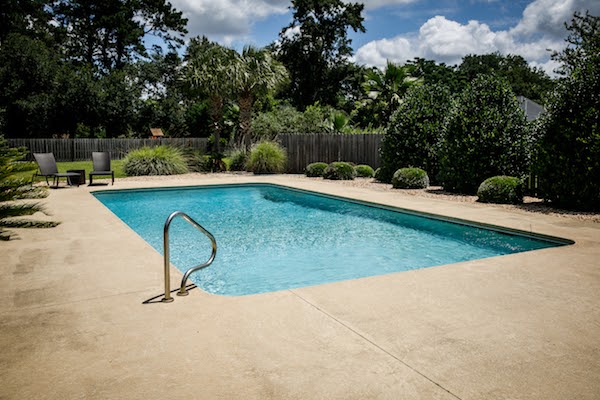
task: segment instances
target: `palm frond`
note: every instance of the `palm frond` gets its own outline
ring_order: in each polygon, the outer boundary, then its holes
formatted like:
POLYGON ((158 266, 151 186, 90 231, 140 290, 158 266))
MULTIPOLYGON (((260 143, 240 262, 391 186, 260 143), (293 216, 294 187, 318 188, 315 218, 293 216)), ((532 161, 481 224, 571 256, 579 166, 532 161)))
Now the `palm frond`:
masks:
POLYGON ((4 219, 0 221, 0 227, 9 228, 50 228, 58 226, 61 222, 51 221, 29 220, 22 219, 24 220, 14 219, 4 219))
POLYGON ((37 212, 41 212, 45 213, 44 207, 39 203, 20 203, 16 204, 12 203, 10 204, 0 204, 0 225, 4 224, 4 219, 7 218, 22 216, 35 214, 37 212))

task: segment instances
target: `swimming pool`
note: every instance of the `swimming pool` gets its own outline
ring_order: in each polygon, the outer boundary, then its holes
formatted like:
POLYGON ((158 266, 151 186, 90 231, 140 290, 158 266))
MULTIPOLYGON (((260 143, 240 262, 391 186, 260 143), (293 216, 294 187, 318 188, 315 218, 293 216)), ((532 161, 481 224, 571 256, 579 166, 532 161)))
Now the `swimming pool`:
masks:
MULTIPOLYGON (((214 235, 219 247, 216 261, 209 267, 191 275, 190 281, 209 293, 225 295, 247 295, 404 271, 557 246, 567 242, 494 230, 432 218, 384 207, 268 184, 249 184, 174 188, 107 191, 95 192, 94 196, 158 251, 162 254, 163 226, 170 213, 177 210, 185 212, 214 235)), ((171 262, 183 271, 205 261, 211 253, 209 240, 180 218, 171 224, 171 262)))

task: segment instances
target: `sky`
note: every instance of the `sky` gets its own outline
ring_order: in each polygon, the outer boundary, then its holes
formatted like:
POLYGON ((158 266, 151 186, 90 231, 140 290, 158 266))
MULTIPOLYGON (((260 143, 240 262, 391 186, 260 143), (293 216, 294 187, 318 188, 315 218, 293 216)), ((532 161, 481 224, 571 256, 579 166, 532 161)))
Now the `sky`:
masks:
MULTIPOLYGON (((486 54, 494 52, 521 55, 533 66, 540 67, 552 76, 557 64, 549 58, 552 51, 559 51, 565 47, 567 32, 563 23, 570 21, 574 12, 589 10, 592 15, 600 15, 600 0, 370 0, 364 0, 365 7, 364 18, 365 33, 349 31, 354 53, 353 60, 361 65, 383 67, 388 60, 401 64, 416 57, 420 57, 449 65, 457 65, 466 54, 486 54)), ((170 0, 173 6, 182 12, 188 20, 188 38, 205 35, 209 39, 239 50, 245 45, 265 46, 277 40, 282 29, 292 23, 291 1, 279 0, 170 0)))

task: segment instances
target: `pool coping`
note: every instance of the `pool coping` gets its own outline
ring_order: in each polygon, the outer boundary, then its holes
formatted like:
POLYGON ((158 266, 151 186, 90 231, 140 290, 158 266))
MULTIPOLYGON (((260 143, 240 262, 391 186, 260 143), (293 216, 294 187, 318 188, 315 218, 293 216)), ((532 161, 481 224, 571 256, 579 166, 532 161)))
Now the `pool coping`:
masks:
MULTIPOLYGON (((407 198, 391 193, 378 193, 362 188, 349 188, 322 181, 297 179, 291 187, 362 200, 373 199, 397 207, 508 227, 575 240, 573 245, 292 290, 239 297, 214 296, 198 290, 170 304, 141 304, 161 291, 162 257, 88 193, 113 187, 85 187, 53 190, 45 203, 62 225, 50 230, 17 230, 21 238, 4 244, 8 263, 0 268, 4 286, 0 340, 3 389, 7 398, 64 398, 85 397, 108 398, 190 398, 200 393, 207 398, 462 398, 595 398, 600 391, 597 328, 600 324, 600 266, 600 226, 592 223, 470 204, 455 204, 440 200, 407 198)), ((272 183, 290 186, 285 175, 264 177, 247 176, 183 178, 173 186, 219 183, 272 183)), ((118 181, 115 186, 133 188, 164 186, 165 181, 118 181)), ((176 269, 171 277, 182 277, 176 269)))

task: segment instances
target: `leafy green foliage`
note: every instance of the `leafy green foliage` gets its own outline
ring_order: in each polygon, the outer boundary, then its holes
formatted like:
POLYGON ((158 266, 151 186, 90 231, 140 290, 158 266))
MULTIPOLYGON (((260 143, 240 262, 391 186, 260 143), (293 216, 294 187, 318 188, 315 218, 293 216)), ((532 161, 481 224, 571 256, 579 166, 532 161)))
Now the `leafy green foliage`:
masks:
POLYGON ((327 166, 323 174, 323 178, 333 180, 353 180, 356 176, 356 172, 353 166, 346 162, 333 162, 327 166))
POLYGON ((400 168, 407 166, 418 167, 427 170, 434 178, 439 171, 438 145, 441 138, 444 121, 447 115, 451 98, 450 92, 447 87, 436 84, 412 87, 393 116, 386 130, 386 134, 383 140, 381 150, 381 167, 379 179, 384 182, 390 182, 394 173, 400 168))
POLYGON ((134 150, 127 154, 123 161, 123 168, 126 174, 130 176, 165 175, 170 175, 183 174, 188 172, 187 160, 182 150, 172 147, 164 145, 153 147, 144 147, 134 150))
POLYGON ((245 169, 246 163, 248 159, 248 152, 245 147, 238 147, 240 148, 235 148, 229 151, 228 157, 230 161, 229 164, 229 170, 234 171, 244 171, 245 169))
POLYGON ((519 178, 507 176, 497 176, 486 179, 484 182, 482 182, 477 191, 478 201, 487 203, 508 204, 518 204, 523 202, 523 181, 519 178))
POLYGON ((429 187, 429 178, 426 172, 419 168, 401 168, 395 172, 392 178, 392 187, 400 189, 421 189, 429 187))
POLYGON ((187 32, 186 28, 187 20, 165 0, 126 1, 118 0, 64 0, 51 3, 53 20, 57 24, 65 54, 71 61, 97 67, 104 72, 122 68, 131 60, 139 56, 147 56, 147 51, 143 39, 147 34, 163 39, 169 47, 173 48, 183 44, 183 35, 187 32))
POLYGON ((375 170, 374 175, 375 180, 379 181, 380 182, 384 182, 383 177, 382 179, 381 167, 380 167, 375 170))
POLYGON ((568 39, 570 46, 562 52, 554 55, 554 59, 563 62, 561 70, 567 75, 559 84, 554 94, 549 101, 546 114, 542 117, 538 127, 539 142, 535 169, 539 178, 539 192, 543 198, 560 207, 596 210, 600 209, 600 125, 600 17, 576 14, 568 28, 570 32, 568 39))
POLYGON ((354 113, 356 118, 361 126, 373 125, 376 124, 386 126, 392 114, 402 102, 405 93, 412 87, 421 84, 423 81, 412 76, 413 67, 409 65, 400 66, 389 61, 383 71, 376 68, 367 71, 363 85, 363 88, 365 96, 354 113))
POLYGON ((249 149, 251 140, 251 132, 252 112, 256 96, 261 95, 265 95, 274 90, 279 86, 287 79, 288 75, 287 71, 283 65, 273 59, 270 52, 266 49, 257 49, 251 46, 246 46, 239 58, 239 62, 234 64, 233 67, 237 68, 235 72, 235 83, 238 93, 238 103, 240 110, 240 129, 238 145, 244 144, 249 149))
POLYGON ((30 172, 36 168, 35 164, 19 162, 26 156, 26 149, 9 148, 3 136, 0 136, 0 240, 10 240, 10 233, 3 228, 53 227, 59 224, 57 222, 49 221, 23 220, 16 218, 22 216, 32 215, 38 212, 45 213, 44 207, 39 202, 15 202, 15 200, 32 199, 36 199, 43 198, 48 196, 47 188, 43 187, 32 187, 29 180, 16 178, 12 175, 19 173, 30 172))
POLYGON ((524 113, 520 108, 518 102, 509 85, 503 80, 494 76, 480 75, 461 93, 450 108, 444 127, 444 133, 439 148, 440 169, 439 178, 444 188, 449 191, 467 193, 475 193, 481 182, 489 176, 506 175, 522 178, 529 172, 531 145, 531 137, 524 113))
POLYGON ((523 57, 518 55, 502 55, 498 52, 494 53, 481 55, 468 55, 463 58, 462 62, 458 68, 458 72, 466 82, 470 82, 481 74, 492 74, 506 79, 512 90, 517 95, 521 95, 535 101, 543 103, 548 93, 553 89, 554 83, 550 78, 541 68, 535 67, 531 67, 523 57))
POLYGON ((287 156, 284 148, 279 143, 271 141, 262 141, 253 146, 250 152, 246 166, 246 169, 256 174, 275 173, 280 173, 284 172, 287 164, 287 156))
POLYGON ((368 165, 366 165, 360 164, 362 165, 357 165, 355 168, 357 178, 358 177, 362 177, 369 178, 373 177, 375 173, 373 169, 373 168, 368 165))
POLYGON ((289 95, 294 105, 302 110, 315 102, 335 106, 338 96, 342 89, 342 82, 347 75, 349 62, 348 57, 352 55, 351 41, 348 37, 348 29, 364 32, 362 12, 365 5, 357 3, 346 3, 341 0, 292 0, 293 23, 281 30, 277 53, 278 59, 283 63, 290 73, 289 95))
POLYGON ((308 177, 322 177, 326 168, 328 167, 328 164, 323 162, 317 162, 307 165, 307 166, 305 170, 305 175, 308 177))
POLYGON ((209 113, 211 118, 216 153, 220 153, 220 140, 223 127, 223 119, 226 100, 233 97, 236 92, 236 75, 239 69, 238 65, 240 61, 235 51, 210 41, 205 37, 200 38, 192 38, 186 52, 185 59, 187 63, 184 68, 182 81, 189 95, 198 99, 208 97, 209 103, 209 113))

